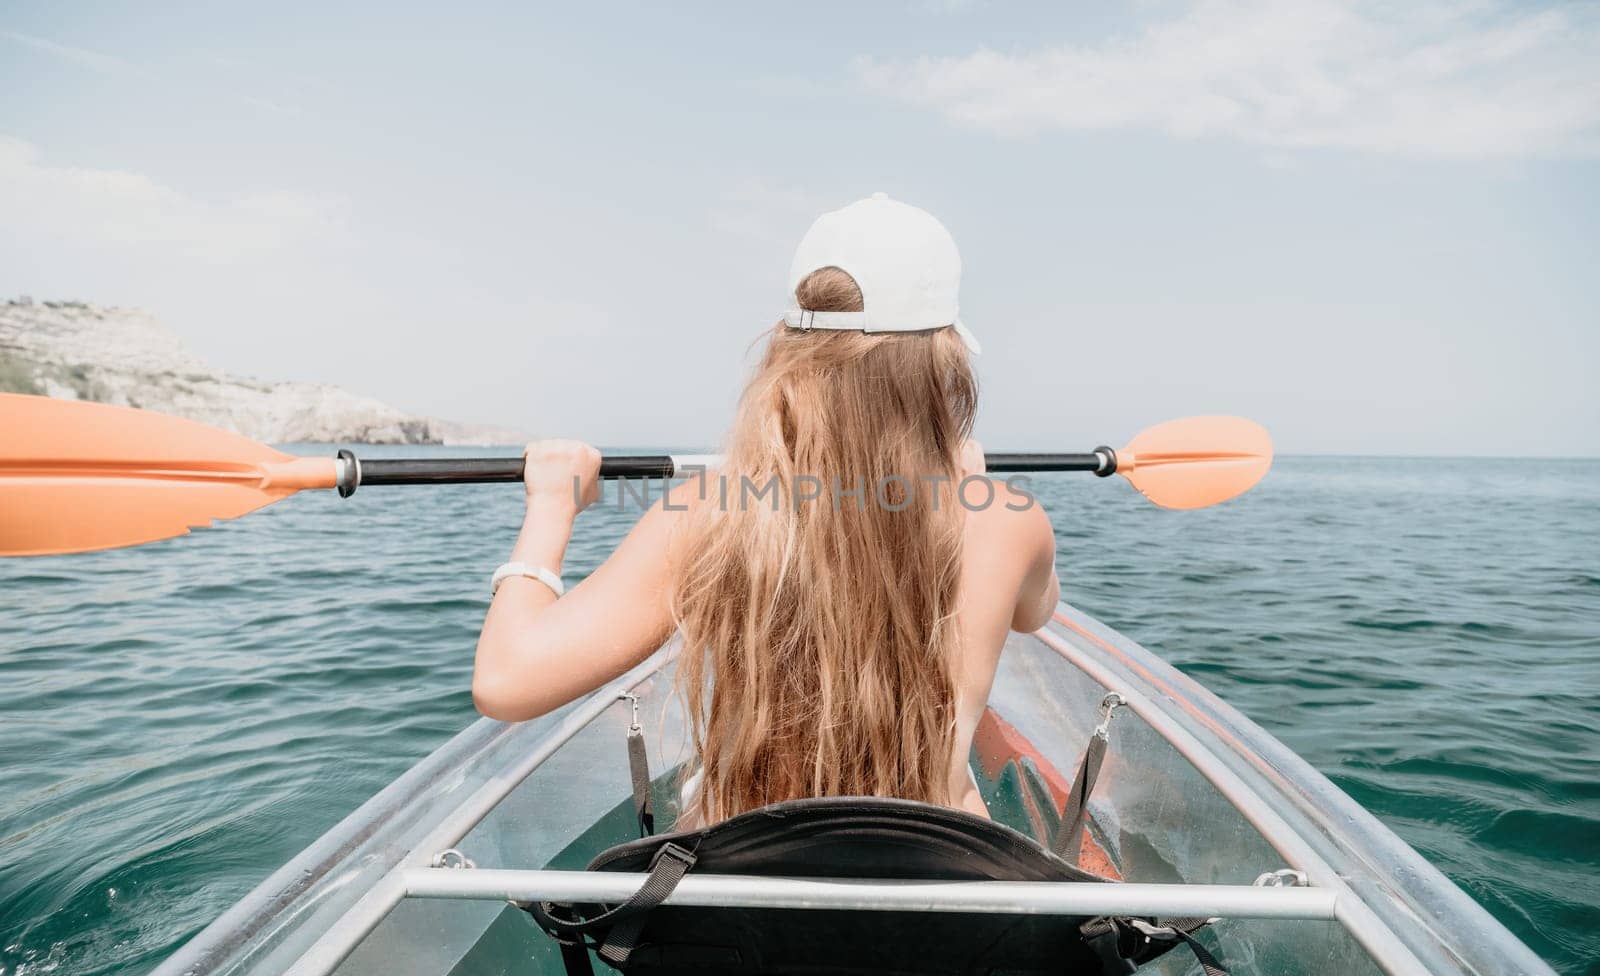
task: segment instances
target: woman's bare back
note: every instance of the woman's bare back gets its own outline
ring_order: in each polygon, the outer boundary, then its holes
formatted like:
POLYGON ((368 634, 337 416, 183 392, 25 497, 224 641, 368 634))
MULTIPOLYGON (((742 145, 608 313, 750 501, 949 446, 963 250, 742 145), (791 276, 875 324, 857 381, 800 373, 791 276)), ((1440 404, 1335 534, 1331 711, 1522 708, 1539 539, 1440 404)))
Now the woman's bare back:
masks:
MULTIPOLYGON (((676 559, 676 528, 699 499, 686 485, 671 492, 671 503, 654 505, 601 567, 559 600, 539 582, 513 577, 495 597, 479 642, 473 685, 474 699, 484 715, 509 721, 529 719, 592 691, 646 658, 672 633, 673 620, 668 600, 676 559)), ((1049 520, 1035 500, 996 481, 993 503, 977 506, 983 492, 974 484, 968 492, 975 505, 965 513, 960 606, 957 615, 962 640, 955 668, 957 732, 950 764, 950 805, 986 814, 967 767, 972 737, 983 712, 1008 632, 1035 630, 1047 621, 1060 595, 1054 569, 1054 539, 1049 520)), ((535 497, 531 490, 528 516, 512 558, 558 571, 576 513, 569 487, 535 497)), ((544 441, 529 459, 562 472, 545 478, 557 486, 570 486, 565 472, 580 462, 590 472, 598 466, 598 455, 585 445, 544 441)))

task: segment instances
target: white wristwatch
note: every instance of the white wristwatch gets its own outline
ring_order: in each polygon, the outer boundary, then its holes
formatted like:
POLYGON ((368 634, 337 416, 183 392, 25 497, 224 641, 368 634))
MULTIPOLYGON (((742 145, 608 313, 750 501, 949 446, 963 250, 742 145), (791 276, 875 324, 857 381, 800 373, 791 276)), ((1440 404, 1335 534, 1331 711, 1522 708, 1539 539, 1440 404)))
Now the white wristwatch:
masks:
POLYGON ((495 594, 506 579, 515 576, 522 576, 537 580, 547 586, 559 597, 564 595, 565 588, 562 579, 557 574, 542 566, 531 566, 522 562, 507 562, 494 571, 491 581, 491 595, 495 594))

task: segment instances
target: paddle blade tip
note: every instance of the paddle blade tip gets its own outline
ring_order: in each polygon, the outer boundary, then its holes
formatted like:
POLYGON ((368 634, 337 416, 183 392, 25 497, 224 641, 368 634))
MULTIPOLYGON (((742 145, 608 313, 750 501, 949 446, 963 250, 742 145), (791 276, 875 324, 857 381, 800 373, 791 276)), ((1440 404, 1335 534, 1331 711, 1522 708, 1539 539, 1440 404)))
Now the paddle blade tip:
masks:
POLYGON ((190 528, 182 528, 175 531, 166 531, 156 534, 143 534, 133 537, 122 535, 112 538, 92 540, 76 537, 69 540, 40 539, 25 533, 13 532, 10 527, 0 527, 0 558, 64 555, 128 548, 189 534, 190 528))
POLYGON ((300 490, 335 488, 339 468, 335 459, 294 457, 236 434, 186 419, 117 405, 25 395, 0 394, 0 556, 51 555, 121 548, 176 537, 255 510, 300 490))
POLYGON ((1118 471, 1144 496, 1159 507, 1177 510, 1193 510, 1219 504, 1245 493, 1261 481, 1270 469, 1275 452, 1267 428, 1247 418, 1232 416, 1204 416, 1177 419, 1141 431, 1118 455, 1118 471))
POLYGON ((211 527, 215 521, 236 518, 278 499, 249 485, 127 478, 82 479, 35 477, 31 478, 0 478, 0 557, 56 555, 131 547, 189 534, 191 530, 211 527))

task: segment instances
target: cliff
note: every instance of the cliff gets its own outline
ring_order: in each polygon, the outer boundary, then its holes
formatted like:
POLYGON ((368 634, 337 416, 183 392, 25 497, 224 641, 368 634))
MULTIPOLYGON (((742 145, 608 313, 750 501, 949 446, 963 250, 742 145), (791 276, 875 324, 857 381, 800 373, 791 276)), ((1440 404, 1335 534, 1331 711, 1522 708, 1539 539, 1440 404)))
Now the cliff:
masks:
POLYGON ((191 355, 176 335, 145 311, 103 307, 80 302, 35 302, 25 298, 0 304, 0 391, 38 394, 131 406, 186 417, 268 443, 310 442, 477 445, 522 443, 526 436, 513 430, 458 423, 406 414, 379 401, 326 384, 291 381, 263 381, 227 373, 191 355))

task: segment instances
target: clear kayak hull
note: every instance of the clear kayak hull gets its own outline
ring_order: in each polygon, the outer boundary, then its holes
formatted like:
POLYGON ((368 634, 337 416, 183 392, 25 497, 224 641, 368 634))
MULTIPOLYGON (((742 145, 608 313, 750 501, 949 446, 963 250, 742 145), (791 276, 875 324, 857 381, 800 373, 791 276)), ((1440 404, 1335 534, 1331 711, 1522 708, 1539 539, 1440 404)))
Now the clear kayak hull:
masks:
MULTIPOLYGON (((1276 739, 1144 648, 1065 604, 1037 634, 1011 636, 989 703, 1002 733, 979 738, 973 767, 996 818, 1028 833, 1074 771, 1107 690, 1121 694, 1130 707, 1113 722, 1109 750, 1089 807, 1090 837, 1083 866, 1099 856, 1135 896, 1147 885, 1230 886, 1182 891, 1227 902, 1235 912, 1213 925, 1215 940, 1234 973, 1507 974, 1553 971, 1403 841, 1276 739), (1260 893, 1234 896, 1265 874, 1300 871, 1319 897, 1295 918, 1259 917, 1260 893)), ((633 713, 622 692, 637 694, 656 784, 658 819, 670 823, 676 799, 669 773, 686 758, 682 724, 671 686, 673 650, 670 646, 596 694, 527 724, 478 721, 399 778, 222 915, 157 969, 158 976, 262 973, 457 976, 506 971, 561 973, 559 955, 524 915, 494 896, 494 885, 537 884, 564 877, 527 872, 581 869, 594 852, 635 835, 625 738, 633 713), (481 873, 434 865, 459 863, 456 850, 481 873)), ((1174 955, 1141 971, 1182 973, 1193 962, 1174 955)))

